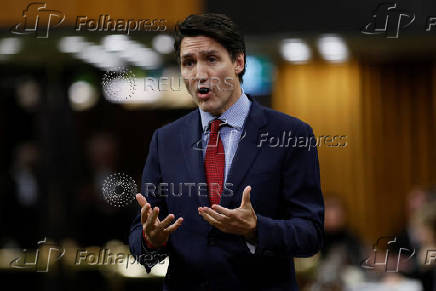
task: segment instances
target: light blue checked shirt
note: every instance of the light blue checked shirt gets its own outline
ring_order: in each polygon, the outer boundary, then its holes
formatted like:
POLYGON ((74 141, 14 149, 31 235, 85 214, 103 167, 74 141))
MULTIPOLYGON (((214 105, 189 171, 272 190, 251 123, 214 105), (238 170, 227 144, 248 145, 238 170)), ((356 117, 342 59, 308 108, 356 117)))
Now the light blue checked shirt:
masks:
MULTIPOLYGON (((242 88, 242 93, 238 100, 226 111, 218 118, 228 124, 220 126, 219 135, 223 144, 225 155, 225 166, 224 183, 226 183, 229 171, 240 140, 243 133, 243 128, 245 120, 248 115, 250 108, 252 102, 248 99, 242 88)), ((216 117, 209 113, 204 111, 199 108, 203 131, 202 139, 203 149, 203 160, 204 160, 209 139, 210 128, 210 124, 216 117)), ((253 255, 255 252, 255 246, 246 241, 246 244, 253 255)))
MULTIPOLYGON (((244 122, 250 110, 251 102, 242 90, 242 94, 236 102, 218 118, 229 125, 220 126, 219 135, 223 144, 225 155, 225 166, 224 183, 226 183, 229 171, 240 140, 242 135, 244 122)), ((216 117, 209 113, 204 111, 199 108, 200 112, 203 131, 202 139, 203 149, 203 160, 205 156, 209 139, 210 128, 210 124, 216 117)))

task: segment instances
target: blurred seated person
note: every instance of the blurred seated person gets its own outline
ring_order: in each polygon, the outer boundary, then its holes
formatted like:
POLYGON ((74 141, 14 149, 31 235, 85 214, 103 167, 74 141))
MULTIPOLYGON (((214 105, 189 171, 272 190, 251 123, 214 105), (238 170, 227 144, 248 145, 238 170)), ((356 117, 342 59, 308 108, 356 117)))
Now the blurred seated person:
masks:
POLYGON ((415 226, 413 224, 413 219, 426 203, 430 201, 433 194, 422 187, 416 186, 409 192, 406 199, 405 210, 407 221, 405 228, 399 233, 396 236, 398 243, 402 248, 415 249, 417 250, 421 248, 418 238, 415 226))
POLYGON ((419 278, 421 268, 418 257, 419 257, 418 253, 426 252, 426 245, 431 244, 431 239, 428 238, 431 236, 431 223, 432 211, 436 211, 429 209, 428 205, 433 205, 436 201, 436 187, 434 186, 427 188, 416 186, 408 193, 406 201, 405 210, 407 219, 406 228, 396 235, 397 244, 397 252, 401 246, 401 248, 415 251, 415 255, 403 263, 401 270, 404 275, 415 278, 419 278))
POLYGON ((111 240, 124 241, 128 234, 125 230, 130 223, 130 219, 128 214, 129 209, 125 207, 120 208, 109 205, 104 199, 102 191, 102 187, 105 180, 109 175, 122 171, 119 167, 119 146, 117 138, 111 134, 106 132, 96 132, 87 140, 86 147, 87 168, 84 182, 80 188, 75 207, 75 212, 77 216, 76 223, 76 236, 80 245, 84 246, 95 245, 102 245, 111 240))
POLYGON ((349 266, 354 266, 355 272, 361 272, 360 265, 363 258, 362 249, 362 245, 360 241, 347 227, 347 222, 346 211, 341 199, 331 194, 326 194, 325 199, 325 233, 324 246, 321 250, 321 254, 317 274, 316 283, 312 286, 311 290, 342 290, 346 284, 344 282, 344 270, 349 266))
POLYGON ((0 245, 7 247, 16 247, 29 248, 34 246, 44 235, 40 233, 41 225, 43 198, 43 190, 40 163, 40 152, 37 143, 33 141, 26 141, 17 145, 15 149, 9 173, 0 178, 0 188, 4 190, 1 199, 0 216, 2 231, 2 237, 0 241, 0 245), (22 231, 21 225, 27 225, 26 232, 22 231))
POLYGON ((321 251, 321 257, 325 259, 333 253, 331 252, 340 251, 339 249, 345 250, 344 264, 359 265, 362 260, 362 247, 359 240, 347 227, 347 223, 346 212, 342 201, 338 197, 332 196, 327 196, 325 200, 325 240, 324 247, 321 251))
POLYGON ((436 290, 436 201, 425 203, 418 211, 417 211, 412 219, 412 225, 416 235, 415 239, 420 246, 415 255, 416 263, 413 275, 422 282, 424 291, 432 291, 436 290))

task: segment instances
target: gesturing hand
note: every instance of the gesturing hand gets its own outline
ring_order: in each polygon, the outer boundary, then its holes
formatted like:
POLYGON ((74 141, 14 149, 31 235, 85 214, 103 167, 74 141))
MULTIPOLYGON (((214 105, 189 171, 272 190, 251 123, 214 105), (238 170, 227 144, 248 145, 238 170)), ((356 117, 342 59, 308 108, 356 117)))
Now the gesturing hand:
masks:
POLYGON ((225 208, 217 204, 213 204, 212 208, 206 207, 199 207, 198 210, 200 215, 213 226, 224 232, 240 235, 244 236, 248 241, 254 241, 256 235, 257 217, 251 204, 250 197, 251 186, 247 186, 244 190, 240 207, 233 209, 225 208))
POLYGON ((136 199, 138 203, 141 207, 141 222, 143 229, 143 231, 148 240, 152 245, 152 246, 157 248, 161 247, 168 241, 170 233, 174 231, 182 224, 183 218, 181 217, 176 220, 172 225, 171 222, 176 216, 173 214, 169 214, 164 220, 160 221, 158 217, 159 210, 158 206, 151 209, 151 205, 147 202, 145 197, 141 194, 137 194, 136 199))

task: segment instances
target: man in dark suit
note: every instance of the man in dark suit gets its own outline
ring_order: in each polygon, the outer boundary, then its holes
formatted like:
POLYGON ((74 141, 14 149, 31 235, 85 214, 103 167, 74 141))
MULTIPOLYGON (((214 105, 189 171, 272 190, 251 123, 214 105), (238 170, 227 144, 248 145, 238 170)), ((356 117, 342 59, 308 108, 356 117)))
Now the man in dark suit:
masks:
POLYGON ((141 209, 132 225, 129 240, 131 253, 136 256, 149 272, 155 264, 169 256, 169 265, 163 290, 298 290, 292 257, 305 257, 315 255, 322 246, 324 212, 323 199, 320 187, 318 157, 311 127, 298 119, 264 107, 245 94, 240 86, 245 69, 245 43, 234 23, 225 15, 203 14, 190 16, 176 26, 175 48, 187 89, 198 106, 196 110, 154 132, 142 177, 141 193, 136 196, 141 209))

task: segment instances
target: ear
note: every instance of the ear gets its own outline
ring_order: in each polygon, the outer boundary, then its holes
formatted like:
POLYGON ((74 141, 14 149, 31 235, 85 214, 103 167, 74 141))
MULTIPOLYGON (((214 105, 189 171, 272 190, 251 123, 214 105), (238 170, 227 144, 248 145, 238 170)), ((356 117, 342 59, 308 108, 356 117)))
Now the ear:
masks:
POLYGON ((233 61, 234 67, 234 68, 236 75, 237 75, 243 71, 245 64, 244 59, 244 55, 243 53, 239 53, 236 58, 234 62, 233 61))

